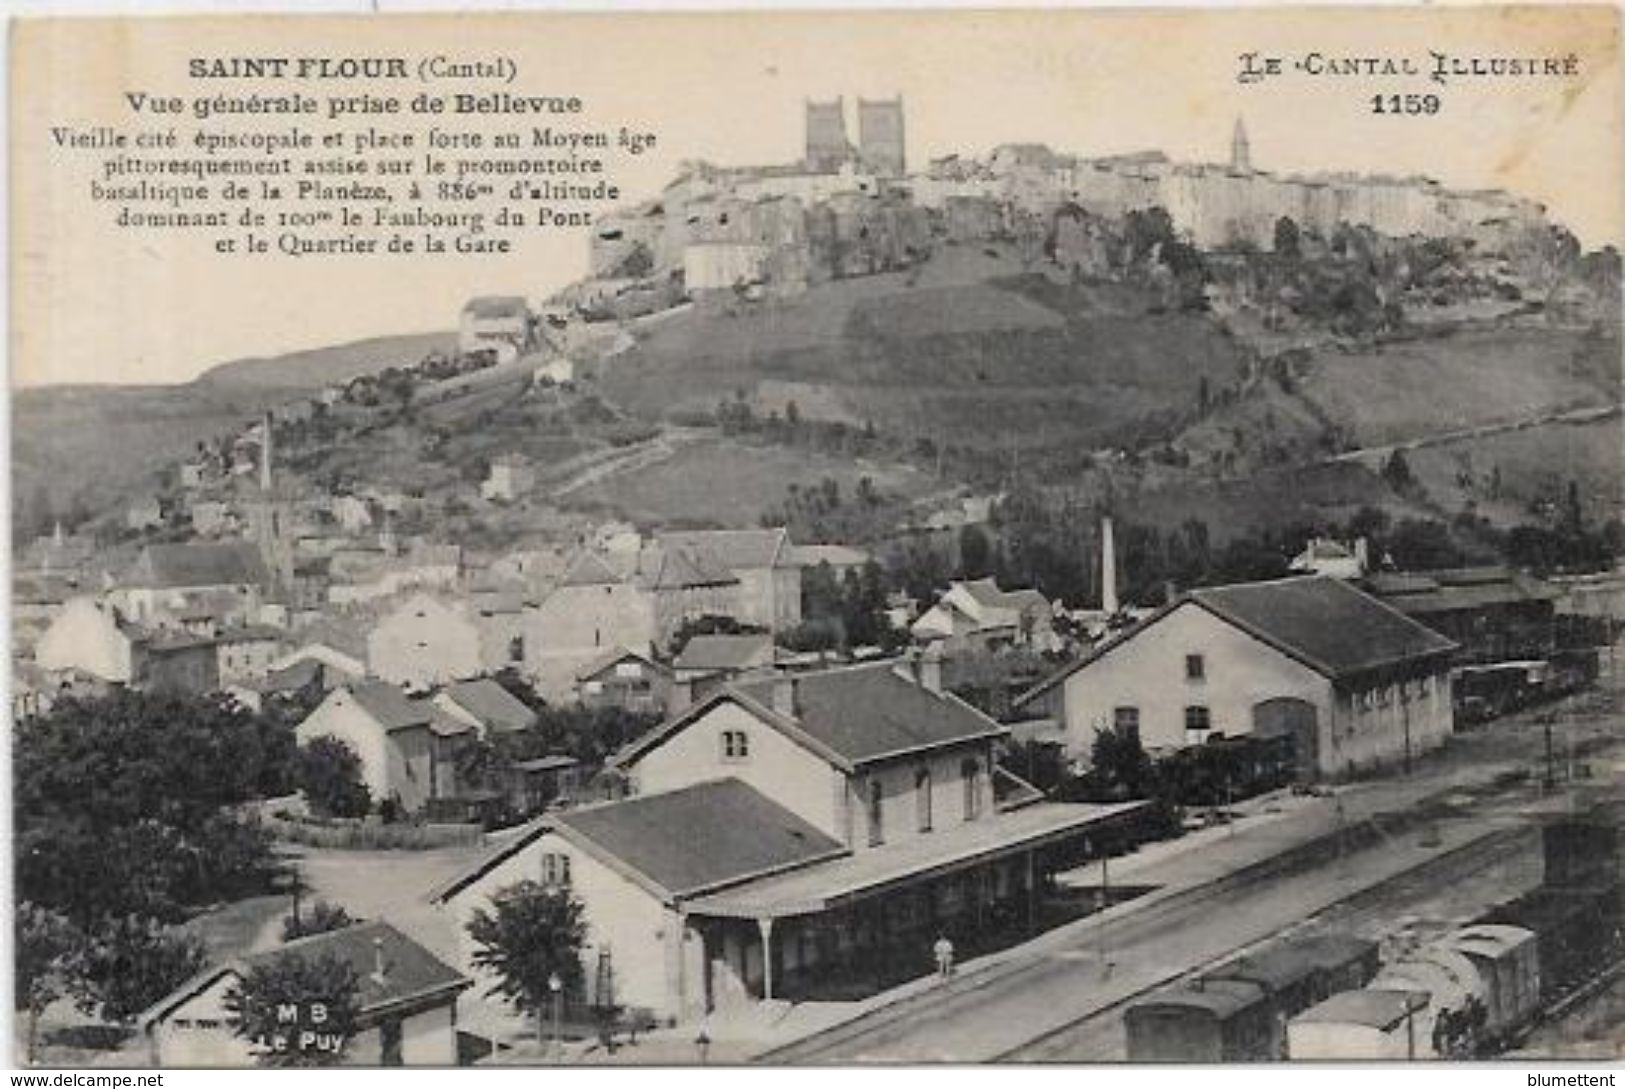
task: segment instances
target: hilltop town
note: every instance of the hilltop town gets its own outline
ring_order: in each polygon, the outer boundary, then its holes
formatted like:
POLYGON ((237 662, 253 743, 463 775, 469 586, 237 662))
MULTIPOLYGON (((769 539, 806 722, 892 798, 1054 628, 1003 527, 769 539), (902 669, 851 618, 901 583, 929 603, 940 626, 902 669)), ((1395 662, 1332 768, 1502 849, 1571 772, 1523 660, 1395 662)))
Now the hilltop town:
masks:
MULTIPOLYGON (((1480 871, 1516 849, 1492 813, 1497 798, 1540 807, 1560 777, 1550 723, 1563 713, 1572 781, 1617 748, 1614 653, 1625 605, 1618 495, 1619 254, 1588 252, 1527 199, 1404 177, 1270 174, 1237 120, 1225 164, 1177 164, 1158 153, 1092 159, 1023 143, 910 168, 902 99, 857 101, 854 143, 843 100, 806 104, 804 158, 767 167, 687 163, 660 193, 592 225, 585 277, 556 292, 468 299, 453 336, 361 348, 274 381, 275 360, 213 376, 222 424, 150 423, 164 441, 70 495, 21 486, 12 602, 20 889, 43 954, 72 980, 30 1009, 46 1056, 96 1022, 121 1062, 197 1065, 267 1062, 231 1024, 226 996, 302 951, 329 953, 355 976, 350 1062, 692 1061, 868 1055, 865 1019, 886 1008, 963 1059, 1058 1045, 1038 1031, 1080 1032, 1114 1058, 1206 1057, 1122 1026, 1121 1005, 1332 910, 1314 890, 1253 890, 1241 877, 1277 867, 1284 889, 1337 852, 1351 888, 1450 923, 1403 934, 1361 915, 1296 1008, 1271 1010, 1265 1058, 1313 1043, 1333 993, 1412 993, 1433 943, 1462 921, 1529 929, 1563 897, 1598 944, 1549 976, 1566 995, 1619 954, 1595 913, 1619 908, 1558 863, 1501 896, 1480 871), (1098 940, 1143 898, 1193 936, 1157 973, 1134 961, 1117 980, 1098 940), (1022 1037, 1023 1017, 982 1019, 954 971, 966 959, 1020 981, 1066 1017, 1022 1037), (1420 866, 1447 868, 1482 850, 1448 910, 1408 885, 1389 841, 1424 828, 1420 866), (502 977, 500 914, 546 930, 548 973, 502 977), (74 944, 152 956, 152 979, 120 992, 74 944), (1062 985, 1044 949, 1102 974, 1090 996, 1062 985), (1236 907, 1211 919, 1201 900, 1221 887, 1236 907)), ((1437 994, 1422 1039, 1441 1058, 1503 1050, 1534 1006, 1487 1032, 1462 997, 1437 994)), ((1393 1020, 1369 1052, 1318 1057, 1394 1057, 1393 1020)))

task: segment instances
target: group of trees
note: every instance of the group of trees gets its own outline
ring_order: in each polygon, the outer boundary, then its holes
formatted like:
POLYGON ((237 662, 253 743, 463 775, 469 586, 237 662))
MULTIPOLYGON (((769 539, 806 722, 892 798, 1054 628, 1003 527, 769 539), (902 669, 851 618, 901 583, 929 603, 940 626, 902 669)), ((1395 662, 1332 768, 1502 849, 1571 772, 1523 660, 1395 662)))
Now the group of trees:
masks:
POLYGON ((789 484, 781 505, 764 512, 761 522, 764 526, 785 526, 797 542, 862 544, 880 539, 897 526, 907 507, 898 497, 881 492, 871 477, 864 476, 858 480, 852 494, 845 494, 838 479, 827 477, 813 485, 789 484))
POLYGON ((56 997, 70 993, 83 1010, 122 1023, 201 966, 202 947, 172 927, 211 904, 269 890, 279 870, 267 832, 242 812, 242 802, 286 792, 293 780, 295 744, 291 723, 272 715, 255 715, 226 699, 120 691, 101 698, 60 700, 48 713, 16 722, 13 746, 18 970, 26 976, 17 989, 17 1009, 33 1018, 56 997))
POLYGON ((894 629, 887 616, 888 581, 883 568, 871 561, 859 569, 848 569, 840 576, 826 563, 803 571, 802 590, 803 622, 785 635, 783 642, 794 650, 846 650, 859 646, 878 646, 889 651, 907 642, 907 633, 894 629))

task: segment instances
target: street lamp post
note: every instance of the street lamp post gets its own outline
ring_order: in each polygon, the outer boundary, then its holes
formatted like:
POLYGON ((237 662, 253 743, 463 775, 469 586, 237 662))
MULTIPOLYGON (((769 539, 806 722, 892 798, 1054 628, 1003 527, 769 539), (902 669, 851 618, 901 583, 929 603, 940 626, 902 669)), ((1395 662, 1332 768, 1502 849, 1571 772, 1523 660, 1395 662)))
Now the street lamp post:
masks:
POLYGON ((548 976, 547 985, 552 997, 552 1054, 555 1062, 562 1062, 562 1039, 561 1026, 563 981, 555 971, 548 976))
POLYGON ((699 1065, 705 1065, 708 1061, 711 1040, 703 1023, 694 1041, 699 1065))

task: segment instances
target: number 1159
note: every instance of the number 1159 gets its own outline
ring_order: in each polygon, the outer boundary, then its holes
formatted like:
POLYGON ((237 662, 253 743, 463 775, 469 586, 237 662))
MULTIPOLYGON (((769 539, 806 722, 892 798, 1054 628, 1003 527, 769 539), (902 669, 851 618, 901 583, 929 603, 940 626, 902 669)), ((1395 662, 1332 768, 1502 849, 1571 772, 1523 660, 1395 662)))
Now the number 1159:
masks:
POLYGON ((1432 115, 1440 112, 1442 105, 1441 99, 1434 93, 1421 94, 1378 94, 1371 97, 1372 113, 1382 115, 1432 115))

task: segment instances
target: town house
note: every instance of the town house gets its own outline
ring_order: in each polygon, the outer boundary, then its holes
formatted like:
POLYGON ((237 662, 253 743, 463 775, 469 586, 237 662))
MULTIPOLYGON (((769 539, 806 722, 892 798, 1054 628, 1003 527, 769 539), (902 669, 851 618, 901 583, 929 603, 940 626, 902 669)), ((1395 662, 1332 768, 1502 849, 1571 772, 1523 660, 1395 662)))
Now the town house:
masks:
POLYGON ((394 683, 421 688, 478 675, 484 670, 481 633, 477 624, 456 607, 419 591, 378 621, 367 637, 368 664, 373 675, 394 683))
POLYGON ((221 622, 251 622, 258 619, 260 605, 270 585, 270 573, 258 548, 246 542, 192 543, 147 545, 110 596, 123 613, 136 623, 157 624, 182 611, 205 607, 221 622))
POLYGON ((680 551, 696 558, 701 564, 728 572, 740 582, 735 610, 729 614, 742 623, 762 626, 776 632, 790 629, 801 623, 801 567, 787 531, 782 528, 690 531, 661 533, 655 540, 659 548, 680 551))
POLYGON ((399 687, 380 681, 361 681, 336 687, 296 729, 297 742, 303 746, 322 736, 332 737, 346 744, 360 760, 361 779, 376 803, 392 799, 407 813, 417 813, 434 802, 449 802, 459 798, 455 761, 459 747, 477 728, 461 717, 454 717, 426 699, 410 699, 399 687))

